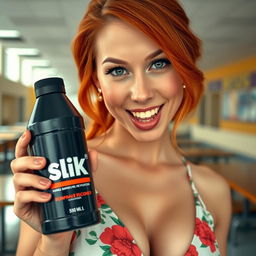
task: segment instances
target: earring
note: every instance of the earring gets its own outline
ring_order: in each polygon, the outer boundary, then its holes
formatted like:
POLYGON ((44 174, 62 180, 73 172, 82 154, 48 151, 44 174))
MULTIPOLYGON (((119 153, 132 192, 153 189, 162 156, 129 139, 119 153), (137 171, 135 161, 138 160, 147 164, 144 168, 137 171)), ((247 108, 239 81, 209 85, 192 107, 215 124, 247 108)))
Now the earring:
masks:
POLYGON ((184 83, 183 86, 184 90, 186 87, 186 85, 184 83))
POLYGON ((101 102, 103 99, 102 95, 102 91, 99 87, 98 89, 98 93, 97 100, 101 102))

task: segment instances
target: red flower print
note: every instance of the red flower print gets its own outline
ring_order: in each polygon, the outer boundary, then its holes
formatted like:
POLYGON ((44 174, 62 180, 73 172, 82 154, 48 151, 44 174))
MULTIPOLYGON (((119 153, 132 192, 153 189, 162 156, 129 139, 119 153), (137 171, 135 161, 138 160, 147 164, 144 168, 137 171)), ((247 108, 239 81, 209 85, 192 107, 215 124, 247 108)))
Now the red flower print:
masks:
POLYGON ((75 239, 76 241, 77 236, 75 230, 72 235, 71 242, 72 244, 75 239))
POLYGON ((195 233, 199 238, 202 243, 207 246, 211 246, 210 247, 211 252, 217 251, 216 250, 215 243, 214 245, 216 239, 214 234, 212 230, 210 228, 207 222, 203 221, 202 221, 198 218, 196 218, 196 228, 195 233))
POLYGON ((114 254, 118 256, 140 256, 141 254, 140 250, 137 245, 133 243, 133 239, 127 228, 117 225, 113 225, 110 229, 108 226, 100 236, 100 239, 103 243, 108 244, 111 246, 110 250, 112 254, 114 254))
POLYGON ((198 253, 195 246, 194 245, 190 245, 189 249, 188 250, 185 255, 186 256, 198 256, 198 253))
POLYGON ((106 204, 104 200, 103 199, 100 194, 97 194, 96 198, 97 200, 98 208, 102 207, 101 206, 101 205, 106 204))

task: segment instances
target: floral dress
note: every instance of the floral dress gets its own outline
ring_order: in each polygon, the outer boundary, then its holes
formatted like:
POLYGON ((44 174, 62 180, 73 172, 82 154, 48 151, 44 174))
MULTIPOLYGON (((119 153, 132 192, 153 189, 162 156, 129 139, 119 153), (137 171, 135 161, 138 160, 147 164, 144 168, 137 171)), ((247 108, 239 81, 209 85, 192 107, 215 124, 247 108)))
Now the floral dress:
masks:
MULTIPOLYGON (((101 216, 101 223, 74 231, 71 244, 70 252, 69 256, 110 256, 114 255, 119 256, 143 256, 143 254, 128 230, 123 223, 106 203, 99 193, 96 190, 97 201, 101 216)), ((217 241, 214 232, 214 221, 212 216, 206 207, 199 194, 193 181, 190 165, 186 163, 186 167, 189 181, 194 195, 196 211, 196 216, 194 234, 192 241, 185 255, 186 256, 219 256, 220 254, 217 241)))

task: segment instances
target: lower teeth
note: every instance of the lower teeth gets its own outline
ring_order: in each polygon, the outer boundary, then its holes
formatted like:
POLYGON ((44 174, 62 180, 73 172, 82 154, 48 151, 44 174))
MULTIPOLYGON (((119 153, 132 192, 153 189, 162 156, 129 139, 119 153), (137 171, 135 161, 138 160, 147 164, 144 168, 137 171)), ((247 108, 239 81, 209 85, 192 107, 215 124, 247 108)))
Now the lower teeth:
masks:
POLYGON ((155 116, 153 117, 152 117, 148 119, 138 119, 138 121, 143 122, 148 122, 153 120, 155 116))

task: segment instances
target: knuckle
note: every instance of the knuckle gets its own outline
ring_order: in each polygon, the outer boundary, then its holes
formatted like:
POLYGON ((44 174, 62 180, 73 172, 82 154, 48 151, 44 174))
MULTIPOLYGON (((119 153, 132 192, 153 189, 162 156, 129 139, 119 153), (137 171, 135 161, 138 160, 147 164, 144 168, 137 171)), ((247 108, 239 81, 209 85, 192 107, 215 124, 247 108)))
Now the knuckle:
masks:
POLYGON ((10 162, 10 166, 13 171, 15 170, 16 164, 16 159, 14 159, 10 162))
POLYGON ((24 199, 24 195, 23 191, 18 191, 16 194, 15 199, 16 197, 16 201, 22 201, 24 199))
POLYGON ((17 204, 16 200, 13 207, 13 210, 14 214, 18 217, 20 217, 20 214, 18 210, 17 204))
POLYGON ((19 184, 20 182, 20 181, 22 174, 20 173, 15 173, 13 176, 13 180, 14 184, 19 184))

